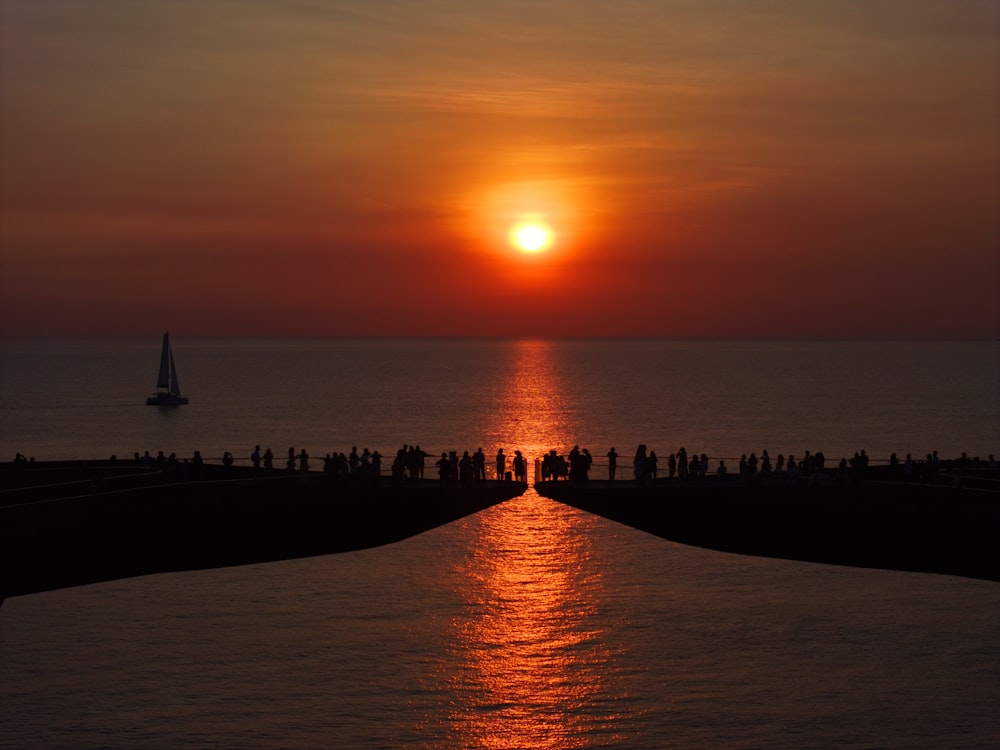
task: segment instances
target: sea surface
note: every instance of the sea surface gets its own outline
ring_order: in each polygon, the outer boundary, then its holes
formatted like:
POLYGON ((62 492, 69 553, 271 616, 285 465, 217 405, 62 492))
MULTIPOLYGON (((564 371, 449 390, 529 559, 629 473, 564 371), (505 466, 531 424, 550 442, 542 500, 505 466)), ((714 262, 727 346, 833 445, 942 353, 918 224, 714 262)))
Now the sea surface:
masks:
MULTIPOLYGON (((748 557, 682 546, 547 500, 530 491, 520 498, 396 544, 363 551, 227 569, 157 575, 10 598, 0 608, 0 748, 996 748, 1000 740, 1000 584, 950 576, 860 569, 748 557)), ((247 460, 256 443, 282 457, 292 445, 314 457, 364 446, 391 456, 404 443, 429 451, 520 449, 529 457, 578 445, 591 449, 601 476, 605 453, 614 445, 626 466, 640 441, 663 457, 680 448, 735 462, 742 453, 822 451, 830 462, 864 449, 876 462, 903 455, 981 456, 1000 453, 1000 345, 993 341, 787 341, 395 339, 173 339, 173 349, 188 406, 166 409, 144 405, 155 384, 160 340, 0 340, 0 461, 21 453, 41 459, 128 457, 138 450, 247 460)))

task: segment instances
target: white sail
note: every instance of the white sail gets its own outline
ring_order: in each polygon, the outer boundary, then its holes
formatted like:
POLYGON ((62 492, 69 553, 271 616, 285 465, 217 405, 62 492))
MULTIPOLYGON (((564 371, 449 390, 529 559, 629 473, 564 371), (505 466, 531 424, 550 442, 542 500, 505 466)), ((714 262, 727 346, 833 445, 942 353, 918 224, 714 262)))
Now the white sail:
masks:
POLYGON ((172 356, 170 352, 169 337, 168 331, 163 334, 160 364, 157 384, 156 388, 165 389, 171 386, 170 374, 172 369, 172 356))
POLYGON ((181 393, 177 375, 177 370, 175 368, 171 349, 169 356, 170 372, 170 391, 172 395, 180 397, 181 393))

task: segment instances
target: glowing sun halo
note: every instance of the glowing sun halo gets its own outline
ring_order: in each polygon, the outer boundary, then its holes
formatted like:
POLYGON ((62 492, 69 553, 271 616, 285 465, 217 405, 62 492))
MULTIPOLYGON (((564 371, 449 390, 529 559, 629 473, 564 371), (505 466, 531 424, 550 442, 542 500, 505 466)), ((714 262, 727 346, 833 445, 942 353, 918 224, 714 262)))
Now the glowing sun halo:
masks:
POLYGON ((553 234, 545 225, 535 222, 519 224, 513 228, 510 235, 512 244, 525 252, 533 253, 545 250, 552 242, 553 234))

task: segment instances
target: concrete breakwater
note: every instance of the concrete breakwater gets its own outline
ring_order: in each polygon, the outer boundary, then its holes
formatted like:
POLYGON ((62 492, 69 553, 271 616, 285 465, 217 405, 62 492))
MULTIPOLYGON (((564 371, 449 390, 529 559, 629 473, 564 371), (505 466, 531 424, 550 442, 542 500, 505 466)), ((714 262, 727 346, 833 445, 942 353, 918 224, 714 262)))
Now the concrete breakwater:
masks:
POLYGON ((436 480, 332 481, 321 473, 264 473, 232 467, 205 466, 205 475, 199 481, 176 481, 159 473, 94 462, 51 462, 0 472, 0 598, 147 574, 258 563, 348 551, 392 543, 440 526, 522 494, 528 485, 511 482, 492 482, 468 486, 443 486, 436 480))
POLYGON ((672 541, 732 553, 861 567, 947 574, 1000 581, 1000 548, 996 543, 1000 529, 1000 491, 959 485, 872 481, 786 485, 733 481, 664 481, 643 484, 621 481, 545 482, 534 485, 540 495, 672 541))

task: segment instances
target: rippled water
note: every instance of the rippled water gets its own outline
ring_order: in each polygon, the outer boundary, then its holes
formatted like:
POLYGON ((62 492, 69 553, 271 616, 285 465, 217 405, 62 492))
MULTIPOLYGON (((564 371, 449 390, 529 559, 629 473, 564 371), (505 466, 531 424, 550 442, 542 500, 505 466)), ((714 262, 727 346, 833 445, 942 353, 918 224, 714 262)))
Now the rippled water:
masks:
MULTIPOLYGON (((1000 585, 936 575, 854 569, 738 556, 678 545, 529 494, 393 546, 295 561, 139 578, 9 599, 0 610, 0 747, 357 747, 361 748, 994 747, 1000 726, 1000 585)), ((579 443, 603 450, 613 441, 625 456, 640 438, 654 447, 682 442, 719 456, 759 448, 890 451, 991 453, 998 440, 995 343, 535 342, 175 341, 175 353, 191 406, 167 413, 141 405, 155 370, 157 342, 21 342, 4 342, 0 362, 1 451, 74 458, 137 449, 248 453, 254 442, 308 446, 313 454, 360 444, 390 452, 401 442, 421 442, 429 449, 519 447, 529 454, 579 443), (76 377, 103 372, 108 376, 81 390, 76 377)))

